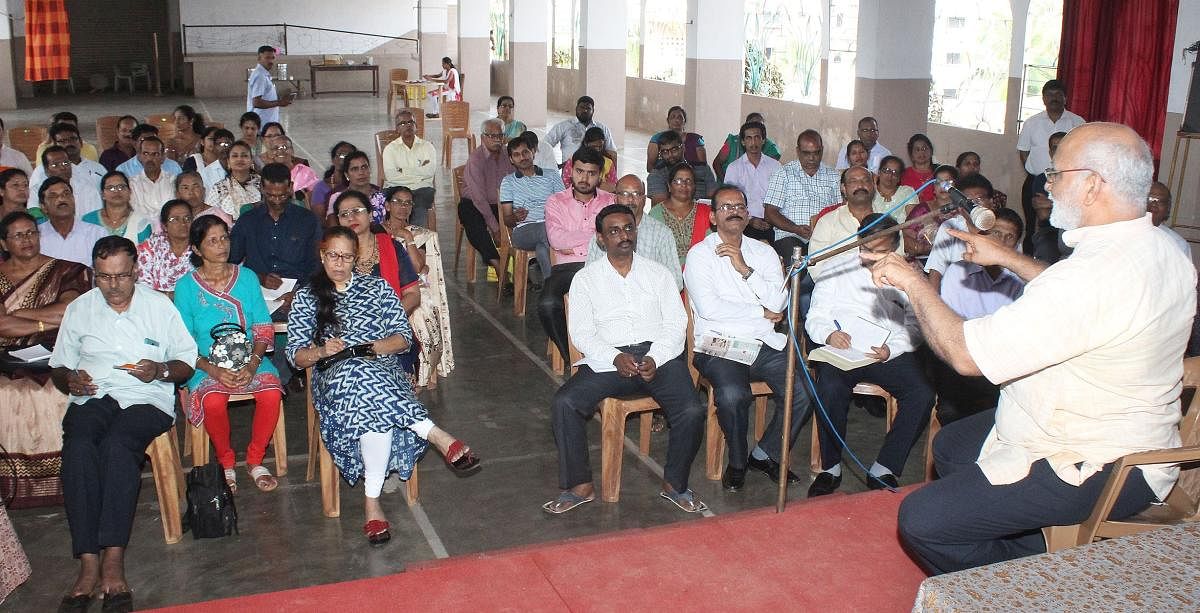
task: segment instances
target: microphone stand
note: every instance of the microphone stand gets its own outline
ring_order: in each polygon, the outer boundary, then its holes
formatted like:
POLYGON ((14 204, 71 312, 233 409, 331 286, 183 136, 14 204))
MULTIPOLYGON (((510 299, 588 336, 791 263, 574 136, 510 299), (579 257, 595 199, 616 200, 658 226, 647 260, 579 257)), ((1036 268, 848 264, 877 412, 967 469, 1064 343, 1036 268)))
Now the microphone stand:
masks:
MULTIPOLYGON (((780 469, 776 509, 777 513, 782 513, 786 507, 790 452, 791 409, 795 391, 795 377, 798 347, 788 346, 787 351, 786 373, 784 399, 783 422, 781 440, 780 469)), ((791 330, 796 329, 799 307, 800 289, 799 291, 800 275, 790 275, 789 307, 786 313, 791 330)), ((801 258, 801 247, 795 246, 792 254, 793 262, 798 262, 801 258)), ((788 345, 794 345, 789 337, 788 345)))
MULTIPOLYGON (((876 231, 827 251, 823 251, 808 258, 808 264, 811 265, 823 261, 866 243, 900 232, 908 228, 921 225, 944 214, 942 208, 938 208, 924 215, 883 230, 876 231)), ((800 260, 794 258, 792 268, 798 267, 800 260)))

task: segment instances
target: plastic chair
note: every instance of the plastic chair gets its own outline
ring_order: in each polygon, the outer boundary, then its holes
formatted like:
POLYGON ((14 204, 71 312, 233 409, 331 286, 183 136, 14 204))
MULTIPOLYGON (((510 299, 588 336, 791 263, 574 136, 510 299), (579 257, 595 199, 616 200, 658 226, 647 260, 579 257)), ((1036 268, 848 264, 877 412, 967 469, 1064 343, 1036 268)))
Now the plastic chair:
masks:
POLYGON ((113 81, 114 89, 114 93, 119 92, 121 83, 124 82, 127 84, 128 90, 131 96, 134 90, 133 75, 129 74, 122 74, 120 68, 116 66, 113 66, 114 83, 113 81))
POLYGON ((172 426, 169 430, 158 436, 148 447, 146 453, 150 460, 160 512, 164 540, 168 544, 178 543, 182 538, 182 525, 181 502, 186 493, 186 485, 178 448, 178 436, 176 428, 172 426))
POLYGON ((149 65, 148 63, 130 63, 130 78, 131 88, 133 79, 144 77, 146 81, 146 90, 147 92, 151 91, 151 79, 149 65))
POLYGON ((36 160, 37 151, 40 145, 48 140, 48 130, 45 126, 28 125, 12 127, 8 132, 9 143, 11 147, 23 153, 35 165, 39 164, 41 160, 36 160))
POLYGON ((463 139, 467 141, 468 149, 468 155, 476 148, 477 144, 476 136, 471 132, 469 124, 470 112, 470 103, 459 101, 448 101, 441 104, 444 167, 450 168, 454 140, 463 139))
MULTIPOLYGON (((458 216, 456 213, 455 245, 455 256, 454 271, 458 270, 461 250, 465 242, 467 261, 466 278, 469 283, 474 283, 476 279, 476 252, 469 240, 464 240, 464 229, 458 216)), ((453 178, 453 203, 456 208, 462 197, 464 184, 465 164, 454 168, 452 172, 453 178)))
POLYGON ((399 131, 391 130, 384 130, 375 133, 374 139, 375 147, 375 166, 377 169, 377 184, 382 186, 385 182, 385 172, 382 155, 384 149, 393 141, 400 137, 399 131))
MULTIPOLYGON (((511 241, 511 230, 505 222, 504 206, 500 206, 497 211, 500 231, 500 242, 498 249, 502 269, 506 269, 511 256, 513 263, 514 301, 513 308, 514 315, 518 317, 524 317, 526 313, 526 304, 528 291, 528 266, 535 256, 534 252, 514 247, 511 241)), ((503 297, 503 285, 498 283, 497 296, 498 301, 503 297)))
POLYGON ((118 124, 119 116, 101 116, 96 119, 96 125, 97 139, 96 146, 98 150, 103 151, 111 147, 116 143, 118 134, 118 124))
POLYGON ((173 114, 169 113, 165 114, 155 114, 149 115, 145 118, 147 124, 153 125, 158 128, 158 137, 165 142, 176 138, 176 131, 173 114))
POLYGON ((389 70, 389 89, 387 105, 388 117, 394 117, 392 114, 394 101, 396 97, 405 98, 404 82, 408 80, 408 69, 404 68, 398 68, 389 70))
POLYGON ((1167 525, 1200 520, 1200 356, 1184 359, 1183 388, 1197 390, 1179 424, 1181 447, 1132 453, 1118 459, 1098 498, 1091 514, 1083 523, 1069 526, 1051 526, 1043 528, 1048 552, 1090 543, 1095 540, 1131 535, 1167 525), (1110 520, 1109 516, 1132 469, 1151 464, 1181 464, 1179 478, 1162 505, 1153 505, 1135 516, 1119 520, 1110 520))
MULTIPOLYGON (((852 393, 856 395, 864 395, 880 397, 885 401, 886 411, 885 432, 890 431, 895 417, 898 411, 898 403, 892 395, 878 385, 863 382, 856 385, 852 393)), ((818 428, 825 427, 823 419, 814 411, 812 418, 812 440, 810 462, 810 468, 813 473, 818 473, 822 471, 821 451, 818 428)))

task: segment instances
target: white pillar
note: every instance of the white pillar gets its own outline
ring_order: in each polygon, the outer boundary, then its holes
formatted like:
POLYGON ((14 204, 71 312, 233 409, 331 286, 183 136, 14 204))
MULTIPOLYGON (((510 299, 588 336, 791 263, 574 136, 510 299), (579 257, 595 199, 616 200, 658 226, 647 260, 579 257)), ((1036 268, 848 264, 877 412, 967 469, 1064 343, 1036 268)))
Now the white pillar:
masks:
POLYGON ((546 125, 547 85, 547 39, 550 11, 548 0, 511 0, 513 13, 511 39, 512 95, 516 102, 517 117, 529 127, 546 125))
POLYGON ((741 95, 744 79, 743 59, 745 47, 743 0, 688 0, 684 107, 688 114, 688 130, 713 138, 709 156, 715 156, 718 140, 731 130, 731 126, 741 126, 741 95))
POLYGON ((491 78, 490 73, 490 44, 489 39, 490 17, 488 0, 459 0, 457 17, 458 31, 458 57, 456 61, 463 76, 464 99, 475 110, 486 111, 490 105, 491 78))
MULTIPOLYGON (((855 101, 856 117, 874 116, 880 127, 879 141, 903 158, 909 135, 927 130, 928 106, 934 20, 934 2, 892 2, 884 0, 860 0, 855 101)), ((849 131, 857 126, 846 126, 849 131)))
POLYGON ((580 0, 582 4, 580 8, 581 21, 580 28, 580 82, 584 84, 584 90, 577 95, 590 95, 595 101, 595 119, 608 127, 618 148, 623 147, 626 119, 626 2, 609 0, 580 0))
POLYGON ((447 0, 422 0, 420 4, 419 23, 420 31, 418 37, 420 48, 422 74, 433 74, 442 72, 441 58, 448 55, 446 35, 447 31, 447 0))
POLYGON ((12 51, 10 21, 6 17, 0 25, 0 109, 9 110, 17 108, 16 98, 17 94, 15 78, 15 70, 16 62, 12 51))

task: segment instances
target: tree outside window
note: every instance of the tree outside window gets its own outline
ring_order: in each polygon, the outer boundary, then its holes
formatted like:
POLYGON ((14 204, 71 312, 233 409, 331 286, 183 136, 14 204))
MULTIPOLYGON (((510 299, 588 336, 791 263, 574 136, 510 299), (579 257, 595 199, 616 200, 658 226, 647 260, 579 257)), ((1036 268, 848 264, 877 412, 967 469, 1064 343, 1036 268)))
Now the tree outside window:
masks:
MULTIPOLYGON (((818 0, 748 0, 745 4, 745 22, 746 48, 744 92, 815 105, 820 103, 820 63, 824 29, 823 2, 818 0)), ((855 5, 854 12, 856 24, 857 9, 855 5)))

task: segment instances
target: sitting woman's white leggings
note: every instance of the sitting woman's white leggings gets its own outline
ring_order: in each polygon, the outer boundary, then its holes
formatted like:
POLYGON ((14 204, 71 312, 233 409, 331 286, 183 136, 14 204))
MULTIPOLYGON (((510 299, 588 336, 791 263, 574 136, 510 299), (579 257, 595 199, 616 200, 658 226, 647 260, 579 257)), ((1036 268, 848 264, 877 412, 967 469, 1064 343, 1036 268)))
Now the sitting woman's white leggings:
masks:
MULTIPOLYGON (((372 498, 378 498, 382 491, 383 484, 388 472, 388 462, 390 457, 392 436, 392 432, 366 432, 360 438, 360 447, 364 468, 364 480, 365 496, 372 498)), ((427 440, 429 435, 435 424, 429 419, 424 419, 408 427, 419 437, 427 440)))

